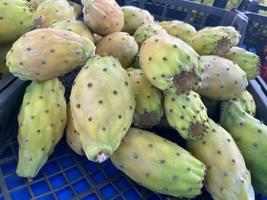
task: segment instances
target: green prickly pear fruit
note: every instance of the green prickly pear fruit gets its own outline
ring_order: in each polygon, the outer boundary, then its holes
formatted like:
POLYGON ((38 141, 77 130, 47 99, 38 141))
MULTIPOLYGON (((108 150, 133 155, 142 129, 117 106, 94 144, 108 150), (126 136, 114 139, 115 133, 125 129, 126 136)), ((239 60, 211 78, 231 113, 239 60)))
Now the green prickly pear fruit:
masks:
POLYGON ((216 56, 201 56, 201 60, 205 67, 202 84, 202 87, 198 91, 199 94, 212 99, 217 100, 226 100, 231 99, 241 94, 245 89, 248 84, 245 72, 237 65, 231 61, 227 59, 216 56))
POLYGON ((207 134, 198 140, 189 140, 188 143, 189 150, 193 153, 194 156, 200 160, 206 165, 207 169, 207 173, 205 177, 204 185, 208 192, 212 195, 213 199, 220 200, 218 199, 231 200, 254 200, 255 198, 253 187, 252 188, 250 173, 246 167, 244 159, 237 146, 235 142, 229 133, 220 126, 211 120, 211 119, 209 120, 210 128, 207 134))
POLYGON ((48 27, 54 23, 67 19, 74 20, 76 19, 73 7, 71 6, 70 5, 67 0, 47 0, 41 3, 40 3, 35 12, 35 16, 38 20, 38 23, 39 27, 43 28, 47 28, 48 27))
POLYGON ((9 44, 13 42, 25 33, 31 30, 34 26, 35 25, 33 15, 30 7, 28 2, 24 0, 0 0, 0 28, 1 26, 0 33, 0 45, 7 44, 9 44))
POLYGON ((37 8, 42 2, 47 1, 45 0, 30 0, 31 8, 35 11, 37 8))
POLYGON ((144 24, 154 23, 154 18, 147 10, 141 9, 137 7, 133 6, 123 6, 122 9, 123 14, 124 18, 124 25, 122 31, 125 32, 130 33, 128 34, 133 35, 139 27, 143 25, 144 24))
POLYGON ((181 197, 192 198, 201 193, 202 183, 205 172, 205 166, 188 152, 179 146, 153 133, 139 129, 133 128, 131 127, 119 148, 114 153, 111 157, 113 164, 128 176, 139 184, 153 191, 177 197, 181 197))
POLYGON ((220 109, 220 101, 219 101, 212 99, 202 96, 201 95, 201 99, 203 103, 207 109, 207 113, 210 118, 215 119, 213 118, 217 118, 219 117, 220 109))
POLYGON ((122 10, 115 0, 87 0, 84 4, 83 12, 84 16, 84 20, 85 24, 89 27, 91 31, 99 35, 104 36, 110 34, 114 32, 118 32, 122 30, 124 23, 123 15, 122 10))
POLYGON ((242 68, 246 73, 247 79, 250 80, 255 78, 258 74, 259 73, 260 59, 257 55, 244 49, 237 47, 233 47, 223 56, 226 58, 234 62, 242 68))
POLYGON ((135 92, 136 104, 133 121, 133 124, 138 127, 143 128, 149 128, 159 123, 163 115, 163 108, 161 100, 162 100, 162 95, 161 91, 154 87, 145 77, 141 69, 128 68, 127 71, 130 78, 133 84, 135 92))
POLYGON ((145 75, 148 79, 153 85, 161 90, 171 92, 181 93, 189 91, 194 88, 198 88, 201 81, 202 75, 204 68, 197 53, 187 44, 183 41, 179 39, 169 35, 154 35, 147 39, 143 44, 140 50, 140 65, 145 75))
POLYGON ((71 6, 73 7, 74 11, 74 13, 77 20, 82 13, 82 6, 77 3, 70 1, 68 1, 71 6))
POLYGON ((231 40, 227 33, 223 32, 224 31, 214 30, 205 28, 203 29, 198 31, 193 37, 191 41, 191 46, 201 55, 224 55, 231 47, 231 40))
POLYGON ((84 155, 84 153, 81 142, 79 136, 79 134, 74 127, 73 120, 71 112, 70 106, 68 103, 67 110, 68 116, 66 132, 66 139, 67 143, 71 149, 75 152, 80 155, 84 155))
POLYGON ((166 29, 169 34, 173 36, 181 39, 189 44, 190 44, 191 41, 193 37, 197 32, 195 28, 191 25, 187 23, 178 20, 174 20, 172 21, 163 21, 159 23, 162 27, 166 29))
POLYGON ((71 93, 70 100, 71 110, 75 129, 80 133, 79 137, 86 155, 89 160, 101 163, 107 159, 118 147, 130 126, 131 125, 135 108, 135 98, 133 85, 125 70, 121 66, 117 59, 110 57, 103 57, 97 56, 93 58, 90 58, 86 64, 79 73, 75 80, 71 93), (88 107, 88 101, 90 104, 88 107))
POLYGON ((232 136, 236 142, 243 155, 246 162, 247 166, 251 173, 252 181, 253 185, 257 191, 263 195, 267 195, 267 158, 266 154, 267 150, 267 126, 249 114, 244 111, 239 103, 234 101, 226 101, 221 103, 221 110, 220 123, 232 136))
POLYGON ((241 108, 246 112, 254 117, 255 117, 256 111, 256 104, 254 100, 252 95, 246 90, 244 91, 237 97, 233 98, 233 101, 238 102, 236 103, 240 104, 241 108))
POLYGON ((7 65, 11 73, 23 80, 47 80, 64 74, 85 64, 85 63, 90 56, 94 54, 95 48, 94 44, 89 40, 75 33, 70 31, 44 28, 31 31, 23 36, 14 43, 11 50, 7 53, 7 65))
POLYGON ((168 122, 173 128, 177 130, 182 137, 186 139, 190 138, 194 139, 202 137, 207 131, 209 125, 208 122, 207 110, 201 100, 200 95, 192 91, 188 94, 184 94, 166 93, 164 96, 164 104, 165 114, 168 122))
POLYGON ((108 35, 101 39, 96 46, 96 54, 103 56, 111 56, 118 59, 123 67, 126 68, 133 63, 135 57, 138 52, 138 46, 134 38, 127 33, 121 32, 116 32, 108 35))
POLYGON ((53 79, 47 81, 37 82, 33 82, 27 87, 20 110, 18 117, 19 129, 18 137, 19 149, 18 163, 16 172, 18 176, 30 178, 35 177, 46 162, 48 158, 63 135, 63 133, 66 123, 67 118, 66 109, 66 104, 64 96, 64 87, 58 79, 53 79))
POLYGON ((66 30, 71 31, 90 40, 94 43, 94 38, 92 33, 83 22, 75 20, 71 20, 67 19, 69 20, 63 20, 55 23, 50 26, 50 28, 66 30))
POLYGON ((218 26, 214 27, 207 27, 202 29, 202 30, 206 30, 213 31, 211 30, 223 32, 227 34, 231 41, 231 46, 237 46, 239 43, 241 36, 240 34, 234 27, 230 26, 218 26))
POLYGON ((163 34, 167 34, 166 30, 159 25, 155 23, 151 23, 149 24, 145 24, 139 27, 133 35, 135 39, 139 46, 140 47, 146 39, 152 36, 152 35, 163 34))

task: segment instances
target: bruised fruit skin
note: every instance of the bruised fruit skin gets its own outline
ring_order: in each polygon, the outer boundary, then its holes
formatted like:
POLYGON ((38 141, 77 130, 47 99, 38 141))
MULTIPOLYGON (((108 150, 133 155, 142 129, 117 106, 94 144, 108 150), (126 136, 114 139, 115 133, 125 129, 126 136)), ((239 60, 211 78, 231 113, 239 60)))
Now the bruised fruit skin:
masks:
POLYGON ((73 123, 73 120, 70 107, 68 103, 68 105, 67 110, 68 116, 66 132, 66 139, 67 143, 71 149, 75 152, 80 155, 84 155, 84 153, 81 142, 79 137, 79 133, 75 130, 73 123))
POLYGON ((151 132, 140 130, 142 129, 130 128, 127 134, 119 148, 114 153, 111 157, 113 164, 137 183, 153 191, 177 197, 181 197, 192 198, 201 193, 202 183, 205 172, 205 166, 198 160, 192 156, 185 150, 179 146, 151 132))
POLYGON ((22 35, 27 32, 34 28, 35 24, 32 12, 30 7, 30 3, 24 0, 1 0, 0 3, 0 28, 1 26, 0 33, 0 45, 7 44, 9 44, 13 42, 22 35))
POLYGON ((202 73, 204 69, 203 65, 200 61, 198 54, 187 44, 181 40, 172 36, 166 35, 154 35, 146 40, 143 44, 140 50, 140 66, 144 73, 147 78, 153 85, 161 90, 174 93, 183 93, 191 90, 194 88, 198 88, 202 78, 202 73))
POLYGON ((128 68, 127 71, 130 78, 134 87, 135 92, 136 104, 133 121, 133 124, 138 127, 143 128, 149 128, 159 123, 163 115, 162 96, 162 95, 161 91, 156 88, 152 85, 150 83, 146 78, 143 73, 141 69, 128 68))
POLYGON ((7 65, 11 73, 23 80, 47 80, 64 74, 85 64, 85 63, 90 56, 94 54, 95 48, 94 44, 89 40, 73 32, 64 30, 52 29, 37 29, 26 34, 20 38, 13 44, 12 49, 8 53, 6 58, 7 60, 7 65))
POLYGON ((134 89, 130 79, 125 71, 117 60, 111 57, 103 57, 97 56, 93 58, 90 58, 86 64, 79 73, 75 80, 71 93, 70 100, 71 110, 75 129, 80 133, 79 137, 86 155, 89 160, 101 163, 107 159, 118 147, 123 137, 124 137, 132 122, 135 108, 135 102, 134 89))
POLYGON ((154 22, 154 18, 147 10, 141 9, 137 7, 133 6, 123 6, 122 8, 124 19, 124 25, 122 31, 125 32, 130 33, 128 34, 133 35, 139 27, 145 24, 155 23, 154 22))
POLYGON ((96 54, 103 56, 111 56, 118 59, 123 67, 126 68, 133 63, 135 57, 138 51, 138 46, 134 38, 127 33, 121 32, 116 32, 106 36, 99 41, 96 46, 96 54))
POLYGON ((256 78, 257 75, 259 74, 260 60, 259 56, 251 52, 247 51, 244 49, 237 47, 233 47, 223 56, 226 58, 234 62, 242 68, 246 73, 247 79, 250 80, 256 78))
POLYGON ((186 139, 191 138, 193 139, 200 138, 206 133, 209 126, 208 121, 207 110, 200 98, 199 94, 192 91, 188 94, 184 94, 166 93, 164 96, 164 104, 165 114, 168 122, 173 128, 177 130, 182 137, 186 139))
POLYGON ((263 195, 267 195, 267 158, 266 154, 267 150, 267 126, 252 116, 247 113, 242 109, 241 105, 236 102, 232 101, 226 101, 221 104, 221 110, 220 123, 232 136, 237 144, 243 155, 246 162, 247 166, 251 173, 252 181, 255 190, 263 195))
POLYGON ((71 6, 70 5, 67 0, 47 0, 39 4, 39 5, 34 15, 38 20, 39 24, 38 25, 42 28, 46 28, 56 22, 67 19, 74 20, 76 19, 73 7, 71 6))
POLYGON ((90 40, 94 43, 94 38, 92 33, 83 22, 75 20, 64 20, 57 22, 51 25, 50 28, 66 30, 71 31, 90 40))
POLYGON ((199 94, 214 100, 226 100, 231 99, 241 94, 245 89, 248 84, 245 73, 239 66, 235 64, 231 61, 227 59, 216 56, 201 56, 201 60, 205 67, 203 75, 202 87, 198 91, 199 94))
POLYGON ((67 118, 66 109, 66 104, 64 96, 64 87, 57 78, 51 80, 39 82, 33 82, 27 87, 20 110, 18 117, 19 131, 18 136, 19 150, 18 163, 16 172, 18 176, 31 178, 35 177, 46 162, 48 158, 63 135, 63 133, 66 123, 67 118))
POLYGON ((208 192, 212 195, 213 199, 220 200, 218 199, 233 200, 254 200, 255 198, 253 187, 252 188, 250 173, 246 167, 244 159, 237 146, 235 142, 229 133, 220 126, 211 120, 211 119, 209 120, 210 128, 207 134, 198 140, 188 140, 188 146, 190 151, 197 158, 205 164, 207 168, 207 173, 205 177, 204 185, 208 192))
POLYGON ((152 24, 145 24, 139 27, 133 35, 135 39, 139 46, 140 47, 146 39, 152 36, 152 35, 163 34, 167 34, 166 30, 159 25, 155 23, 150 23, 152 24))
POLYGON ((223 32, 224 31, 214 30, 204 28, 196 33, 192 39, 191 44, 195 51, 197 52, 201 55, 224 55, 231 47, 231 41, 229 35, 223 32))
POLYGON ((191 41, 193 37, 197 32, 195 28, 191 25, 187 23, 178 20, 175 20, 171 21, 163 21, 158 24, 163 27, 169 34, 180 39, 181 39, 189 44, 190 44, 191 41))
POLYGON ((252 116, 255 117, 256 111, 256 104, 254 100, 252 95, 246 90, 245 91, 241 93, 242 94, 237 97, 233 98, 233 101, 237 102, 237 104, 239 104, 243 110, 252 116))
POLYGON ((84 21, 91 31, 99 35, 104 36, 110 34, 114 32, 118 32, 122 30, 124 23, 123 15, 122 10, 115 0, 88 0, 86 1, 85 1, 83 9, 84 21))

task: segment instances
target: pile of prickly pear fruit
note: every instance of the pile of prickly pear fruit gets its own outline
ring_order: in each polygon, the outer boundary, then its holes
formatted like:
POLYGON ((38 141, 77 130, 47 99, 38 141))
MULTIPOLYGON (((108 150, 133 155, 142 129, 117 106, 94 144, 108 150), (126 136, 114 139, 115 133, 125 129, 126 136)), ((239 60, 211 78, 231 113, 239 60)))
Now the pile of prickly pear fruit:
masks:
POLYGON ((157 22, 148 11, 132 6, 120 7, 115 0, 83 0, 80 6, 65 0, 33 0, 29 2, 22 0, 0 0, 0 27, 6 27, 0 30, 0 72, 7 68, 9 72, 20 79, 33 81, 26 89, 18 117, 19 128, 18 133, 19 151, 18 158, 17 175, 30 179, 35 177, 44 165, 66 130, 66 142, 73 151, 93 162, 101 163, 110 158, 116 167, 139 184, 156 192, 179 198, 193 198, 200 195, 204 186, 215 200, 255 200, 255 191, 267 196, 267 126, 255 118, 256 106, 252 96, 246 89, 249 80, 254 78, 258 75, 259 60, 258 56, 237 47, 240 37, 240 33, 230 26, 206 27, 197 31, 192 25, 177 20, 157 22), (183 147, 163 137, 172 131, 188 143, 183 147), (71 86, 62 84, 60 80, 74 70, 79 71, 71 86), (80 14, 78 10, 82 10, 83 18, 76 19, 80 14), (71 90, 69 97, 64 94, 65 90, 71 90), (159 137, 154 131, 161 130, 159 137))

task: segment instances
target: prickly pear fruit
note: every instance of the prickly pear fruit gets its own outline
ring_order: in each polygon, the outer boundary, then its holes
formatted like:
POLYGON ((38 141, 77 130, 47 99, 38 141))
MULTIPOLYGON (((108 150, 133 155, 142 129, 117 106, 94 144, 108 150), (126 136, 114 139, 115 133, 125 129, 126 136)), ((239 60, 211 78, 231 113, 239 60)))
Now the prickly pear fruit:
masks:
POLYGON ((83 10, 85 24, 90 28, 90 30, 99 35, 104 36, 110 34, 114 32, 119 32, 123 28, 124 22, 122 10, 115 0, 86 0, 83 10))
POLYGON ((30 4, 32 9, 35 11, 40 4, 45 1, 47 0, 30 0, 30 4))
POLYGON ((47 0, 43 2, 37 7, 36 13, 35 11, 35 16, 38 20, 39 24, 38 25, 42 28, 46 28, 55 23, 59 21, 67 19, 74 20, 75 20, 75 15, 73 7, 71 6, 70 5, 67 0, 47 0))
POLYGON ((94 43, 94 38, 92 33, 83 22, 75 20, 71 20, 67 19, 69 20, 63 20, 55 23, 50 26, 50 28, 66 30, 71 31, 78 34, 79 35, 85 37, 90 40, 94 43))
POLYGON ((133 35, 135 39, 139 46, 140 47, 146 39, 152 36, 152 35, 163 34, 167 34, 166 30, 159 25, 155 23, 151 23, 149 24, 145 24, 139 27, 133 35))
POLYGON ((133 61, 138 51, 138 46, 134 38, 127 33, 121 32, 116 32, 108 35, 101 39, 96 46, 96 54, 103 56, 111 56, 118 59, 123 67, 126 68, 133 63, 133 61))
POLYGON ((111 157, 113 164, 128 176, 139 184, 153 191, 177 197, 182 197, 191 198, 201 193, 202 183, 205 172, 205 166, 198 160, 192 156, 185 150, 179 146, 151 132, 140 130, 142 129, 130 128, 127 134, 119 148, 114 153, 111 157))
POLYGON ((212 30, 216 31, 220 31, 226 33, 230 39, 231 41, 231 46, 237 46, 239 43, 241 36, 240 34, 234 27, 230 26, 217 26, 215 27, 208 27, 201 29, 204 30, 208 30, 212 31, 212 30))
POLYGON ((145 75, 152 84, 159 89, 164 91, 181 93, 186 92, 199 87, 199 83, 201 82, 202 74, 204 67, 200 61, 198 54, 187 44, 181 40, 172 36, 166 35, 154 35, 147 39, 143 44, 140 50, 140 66, 144 72, 145 75))
POLYGON ((219 101, 212 99, 202 96, 201 95, 201 99, 203 103, 207 109, 207 113, 209 117, 213 119, 217 119, 219 117, 220 109, 220 101, 219 101))
POLYGON ((134 114, 133 123, 136 126, 142 128, 149 128, 159 123, 163 115, 163 108, 161 100, 162 100, 162 95, 161 91, 154 87, 146 78, 143 74, 142 70, 140 69, 128 68, 127 71, 130 78, 133 84, 135 92, 136 102, 136 106, 134 114))
POLYGON ((187 94, 183 94, 167 93, 164 96, 164 104, 165 114, 169 124, 180 133, 181 136, 186 139, 193 138, 193 139, 202 137, 207 131, 208 127, 208 121, 207 110, 201 100, 200 95, 195 92, 191 91, 191 92, 187 94))
POLYGON ((237 97, 233 98, 233 101, 238 102, 236 103, 240 104, 241 108, 246 112, 254 117, 255 117, 256 111, 256 105, 252 95, 246 90, 244 91, 237 97))
POLYGON ((173 36, 181 39, 186 42, 190 44, 191 40, 193 37, 197 32, 195 28, 191 25, 187 23, 178 20, 174 20, 172 21, 163 21, 159 23, 162 27, 166 29, 169 34, 173 36))
POLYGON ((247 170, 244 159, 237 146, 235 142, 229 133, 220 126, 214 122, 210 118, 209 122, 210 126, 208 133, 199 140, 189 140, 188 143, 189 150, 193 153, 194 156, 200 160, 206 165, 207 169, 207 173, 205 177, 204 185, 208 192, 212 195, 213 199, 238 200, 255 200, 254 191, 251 182, 250 172, 247 170))
POLYGON ((198 91, 198 93, 209 98, 217 100, 227 100, 239 95, 243 92, 248 84, 245 73, 239 66, 235 64, 231 61, 227 59, 216 56, 201 56, 201 60, 205 67, 203 79, 202 83, 202 87, 198 91))
POLYGON ((77 3, 70 1, 68 1, 71 6, 73 7, 74 11, 74 13, 77 20, 82 13, 82 6, 77 3))
POLYGON ((27 87, 20 110, 18 117, 19 129, 18 137, 19 149, 19 155, 17 168, 16 172, 18 176, 30 178, 35 177, 46 162, 49 156, 53 151, 56 145, 62 137, 67 118, 66 109, 66 104, 64 96, 64 87, 58 79, 54 79, 46 81, 38 82, 33 82, 27 87))
POLYGON ((101 40, 102 38, 103 40, 103 37, 94 33, 93 36, 94 36, 95 44, 98 44, 101 40))
POLYGON ((223 56, 226 58, 234 62, 242 68, 246 73, 247 79, 249 80, 253 79, 259 74, 260 58, 255 54, 244 49, 237 47, 233 47, 223 56))
POLYGON ((70 106, 68 103, 67 110, 68 116, 66 132, 66 139, 67 143, 71 149, 75 152, 80 155, 84 155, 84 153, 81 142, 79 136, 79 134, 74 127, 73 122, 73 120, 71 112, 70 106))
POLYGON ((59 76, 85 64, 88 58, 93 54, 94 54, 95 48, 94 44, 89 40, 76 34, 76 33, 64 30, 50 29, 44 29, 46 28, 32 31, 26 34, 16 41, 7 55, 7 65, 11 73, 23 80, 47 80, 59 76))
POLYGON ((226 101, 221 104, 221 112, 220 123, 232 136, 236 142, 243 155, 246 162, 247 166, 251 173, 253 185, 257 191, 263 195, 267 195, 267 158, 266 154, 267 150, 267 126, 247 113, 242 109, 241 105, 236 102, 232 101, 226 101))
POLYGON ((34 26, 34 20, 33 15, 29 6, 29 2, 28 2, 24 0, 0 0, 0 28, 1 26, 0 33, 0 45, 6 44, 10 44, 22 35, 27 32, 31 30, 34 26))
POLYGON ((97 56, 93 58, 90 58, 86 64, 79 73, 75 80, 71 93, 70 100, 71 110, 75 129, 80 133, 79 135, 83 148, 88 159, 92 161, 101 162, 105 161, 117 148, 131 125, 135 108, 135 102, 134 89, 131 81, 126 72, 117 60, 111 57, 103 57, 97 56), (90 102, 90 106, 88 106, 88 102, 90 102))
POLYGON ((201 55, 224 55, 231 47, 231 41, 227 33, 225 33, 222 31, 216 30, 212 30, 205 28, 196 33, 193 37, 191 42, 191 46, 201 55))
POLYGON ((126 32, 132 35, 136 32, 137 29, 144 24, 154 23, 154 17, 146 10, 138 8, 134 6, 123 6, 122 8, 124 19, 124 25, 122 31, 125 32, 126 32))

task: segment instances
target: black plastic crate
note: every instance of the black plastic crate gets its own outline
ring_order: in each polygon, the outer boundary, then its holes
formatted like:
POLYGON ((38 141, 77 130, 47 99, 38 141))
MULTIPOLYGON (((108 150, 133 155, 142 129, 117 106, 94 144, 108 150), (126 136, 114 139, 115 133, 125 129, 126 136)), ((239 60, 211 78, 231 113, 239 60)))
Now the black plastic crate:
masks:
MULTIPOLYGON (((238 9, 242 10, 249 2, 249 0, 240 0, 237 5, 236 5, 232 8, 233 7, 229 8, 228 6, 228 2, 231 0, 214 0, 210 2, 209 3, 209 4, 207 5, 221 8, 232 9, 238 9)), ((197 3, 201 3, 206 4, 206 0, 200 0, 196 1, 190 0, 197 3)))

